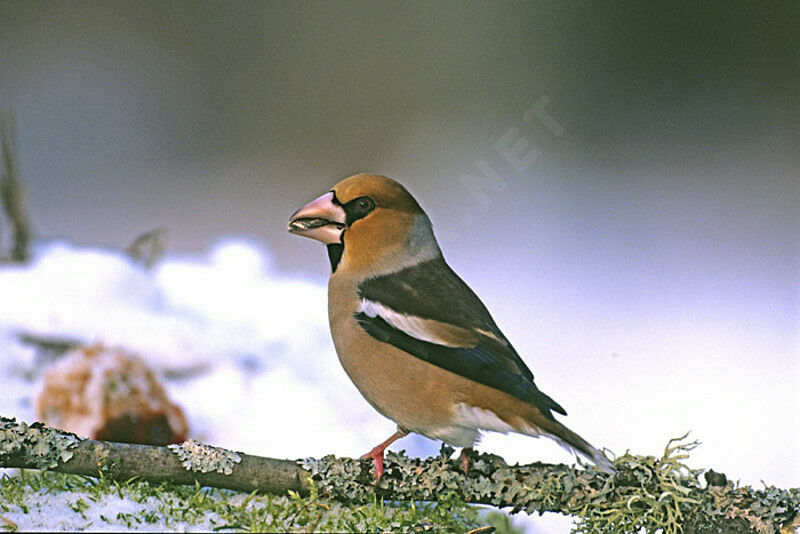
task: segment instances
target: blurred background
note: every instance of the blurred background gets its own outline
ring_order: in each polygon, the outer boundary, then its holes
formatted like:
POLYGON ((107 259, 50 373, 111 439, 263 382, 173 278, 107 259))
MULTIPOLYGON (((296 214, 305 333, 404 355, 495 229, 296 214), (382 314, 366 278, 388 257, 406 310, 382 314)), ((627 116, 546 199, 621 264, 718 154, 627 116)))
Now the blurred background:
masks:
MULTIPOLYGON (((567 408, 567 424, 597 445, 621 453, 660 454, 667 440, 690 430, 703 444, 690 460, 751 484, 800 485, 800 65, 798 9, 793 3, 676 5, 549 3, 226 2, 48 3, 0 2, 0 107, 16 116, 19 167, 35 237, 31 265, 0 268, 0 329, 7 334, 6 364, 18 370, 40 360, 17 340, 21 331, 123 345, 179 379, 169 387, 187 412, 190 433, 240 450, 273 455, 360 454, 392 432, 392 424, 371 411, 339 369, 326 331, 325 288, 329 267, 323 247, 285 233, 287 216, 349 174, 366 171, 390 176, 404 183, 429 213, 448 262, 477 292, 533 371, 540 387, 567 408), (167 229, 164 260, 148 272, 127 264, 115 253, 155 226, 167 229), (271 425, 270 440, 234 430, 229 414, 241 414, 240 423, 271 425), (299 412, 271 413, 288 387, 299 412), (229 403, 207 400, 211 390, 242 397, 229 403)), ((482 447, 517 461, 571 461, 567 454, 546 440, 488 435, 482 447)), ((30 380, 22 378, 2 409, 31 419, 30 380)), ((395 445, 419 454, 435 453, 438 445, 418 437, 395 445)), ((9 247, 8 225, 0 219, 0 244, 9 247)))

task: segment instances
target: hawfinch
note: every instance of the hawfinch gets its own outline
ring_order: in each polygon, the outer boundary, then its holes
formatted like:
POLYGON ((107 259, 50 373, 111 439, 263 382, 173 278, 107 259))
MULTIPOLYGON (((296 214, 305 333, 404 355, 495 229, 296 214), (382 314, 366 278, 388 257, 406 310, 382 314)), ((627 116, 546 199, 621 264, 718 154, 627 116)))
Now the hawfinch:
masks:
POLYGON ((397 432, 362 458, 373 458, 378 481, 383 471, 383 452, 391 443, 412 431, 463 449, 461 455, 462 467, 467 470, 470 450, 483 430, 550 437, 569 449, 582 454, 606 471, 612 471, 611 464, 600 451, 555 419, 553 412, 566 415, 565 409, 535 386, 533 374, 495 323, 485 306, 461 278, 447 265, 434 236, 429 218, 408 191, 393 179, 361 173, 339 182, 333 189, 295 212, 287 225, 290 232, 326 243, 331 266, 328 313, 333 342, 342 366, 364 397, 377 411, 397 423, 397 432))

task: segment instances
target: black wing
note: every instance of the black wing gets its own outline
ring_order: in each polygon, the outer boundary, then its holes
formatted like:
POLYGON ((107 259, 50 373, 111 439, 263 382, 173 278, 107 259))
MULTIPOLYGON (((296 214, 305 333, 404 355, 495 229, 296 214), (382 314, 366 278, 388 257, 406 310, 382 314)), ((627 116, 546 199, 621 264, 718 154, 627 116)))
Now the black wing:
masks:
POLYGON ((468 332, 470 342, 460 346, 432 341, 433 335, 424 340, 415 332, 404 328, 399 322, 375 312, 356 314, 356 318, 364 330, 376 339, 394 345, 427 362, 475 381, 502 391, 537 406, 544 415, 551 418, 550 409, 565 415, 563 407, 535 387, 532 373, 499 329, 486 308, 475 294, 446 263, 443 258, 439 257, 395 273, 366 280, 359 287, 359 297, 409 318, 437 321, 468 332))

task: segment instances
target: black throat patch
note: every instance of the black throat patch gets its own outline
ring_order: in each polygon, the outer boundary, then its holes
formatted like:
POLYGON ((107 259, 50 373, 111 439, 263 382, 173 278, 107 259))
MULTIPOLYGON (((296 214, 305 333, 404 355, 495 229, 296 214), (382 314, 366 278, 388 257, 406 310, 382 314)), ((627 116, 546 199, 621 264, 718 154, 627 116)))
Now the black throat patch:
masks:
POLYGON ((331 266, 331 272, 334 273, 341 259, 344 249, 344 245, 341 243, 332 243, 327 245, 328 256, 331 266))

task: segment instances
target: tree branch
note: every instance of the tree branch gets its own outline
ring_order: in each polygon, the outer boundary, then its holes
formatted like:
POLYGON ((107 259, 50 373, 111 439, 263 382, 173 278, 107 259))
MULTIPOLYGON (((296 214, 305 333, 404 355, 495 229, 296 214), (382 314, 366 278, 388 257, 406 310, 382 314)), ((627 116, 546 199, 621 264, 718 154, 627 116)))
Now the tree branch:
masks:
POLYGON ((135 478, 156 483, 167 481, 175 484, 194 485, 196 481, 203 486, 223 488, 247 492, 258 491, 273 493, 284 493, 290 490, 303 494, 309 491, 309 476, 296 462, 232 453, 239 459, 230 461, 235 465, 235 472, 221 463, 227 450, 196 444, 190 441, 182 447, 175 446, 165 447, 99 441, 77 437, 73 434, 49 428, 39 423, 28 426, 12 419, 0 418, 0 467, 43 469, 57 472, 96 477, 101 474, 106 478, 123 481, 135 478), (192 463, 192 452, 196 456, 192 463))
POLYGON ((0 176, 0 201, 5 211, 12 228, 12 245, 11 260, 18 262, 26 262, 29 256, 30 224, 26 212, 23 192, 18 177, 18 168, 15 157, 15 123, 13 117, 7 113, 0 113, 0 157, 2 158, 4 171, 0 176))
POLYGON ((449 460, 452 450, 444 446, 441 455, 426 459, 410 459, 401 454, 389 453, 383 478, 376 488, 370 461, 327 457, 294 461, 273 459, 238 453, 189 441, 180 446, 159 447, 88 440, 38 424, 29 425, 0 417, 0 467, 44 469, 87 476, 99 476, 122 481, 136 477, 153 482, 168 481, 177 484, 195 484, 252 492, 284 493, 291 490, 305 496, 314 484, 321 497, 354 504, 370 503, 376 497, 391 500, 435 501, 444 494, 455 493, 466 502, 512 508, 512 512, 554 512, 576 516, 578 532, 637 532, 642 528, 651 533, 659 529, 666 533, 769 533, 786 532, 800 521, 800 489, 764 488, 737 487, 723 475, 707 470, 704 484, 700 483, 701 470, 689 470, 681 462, 697 444, 673 439, 661 458, 626 455, 615 460, 616 475, 608 475, 592 468, 577 469, 562 465, 535 464, 509 467, 499 456, 473 453, 469 475, 463 475, 457 462, 449 460))

